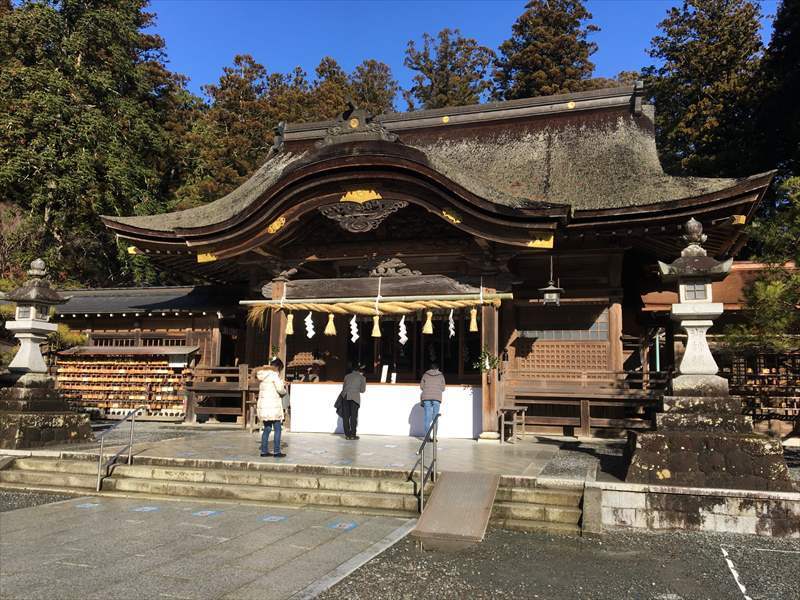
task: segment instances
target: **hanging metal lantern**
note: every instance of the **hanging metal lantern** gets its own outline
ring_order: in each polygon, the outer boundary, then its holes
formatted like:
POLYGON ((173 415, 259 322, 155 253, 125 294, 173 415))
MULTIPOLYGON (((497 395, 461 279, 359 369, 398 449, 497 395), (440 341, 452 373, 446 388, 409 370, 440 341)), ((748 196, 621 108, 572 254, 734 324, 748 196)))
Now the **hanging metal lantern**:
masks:
POLYGON ((550 279, 547 287, 538 289, 542 293, 543 303, 545 305, 551 305, 560 306, 560 298, 564 291, 565 290, 559 287, 554 284, 553 271, 553 258, 551 254, 550 259, 550 279))

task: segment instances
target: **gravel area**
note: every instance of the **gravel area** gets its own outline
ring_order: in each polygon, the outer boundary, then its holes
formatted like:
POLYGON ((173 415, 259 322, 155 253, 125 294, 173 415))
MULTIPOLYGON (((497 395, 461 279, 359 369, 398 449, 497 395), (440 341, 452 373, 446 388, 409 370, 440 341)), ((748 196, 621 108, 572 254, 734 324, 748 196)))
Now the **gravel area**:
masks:
POLYGON ((345 598, 349 600, 415 599, 421 597, 442 599, 539 598, 551 600, 583 598, 595 600, 628 598, 669 600, 728 599, 743 597, 726 563, 723 549, 728 553, 751 599, 798 598, 798 562, 800 558, 800 541, 713 534, 670 533, 666 534, 617 533, 599 537, 565 537, 542 534, 528 534, 494 529, 489 531, 483 543, 456 553, 427 552, 418 549, 410 537, 404 539, 318 597, 322 600, 345 598))
POLYGON ((0 490, 0 512, 4 512, 11 511, 23 508, 28 508, 74 498, 74 496, 63 494, 10 490, 0 490))
POLYGON ((784 453, 791 477, 795 480, 800 483, 800 448, 784 448, 784 453))
POLYGON ((544 477, 584 480, 590 472, 604 473, 608 477, 615 479, 624 478, 625 466, 622 461, 622 456, 624 447, 623 443, 596 444, 574 441, 576 442, 561 442, 559 450, 547 464, 539 476, 544 477))

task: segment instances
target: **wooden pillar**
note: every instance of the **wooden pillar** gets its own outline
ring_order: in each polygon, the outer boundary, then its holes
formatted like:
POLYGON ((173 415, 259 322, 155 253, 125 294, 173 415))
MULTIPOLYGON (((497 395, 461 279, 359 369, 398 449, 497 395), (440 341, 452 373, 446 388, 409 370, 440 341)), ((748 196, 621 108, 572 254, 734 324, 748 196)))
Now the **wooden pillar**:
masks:
MULTIPOLYGON (((498 369, 493 369, 482 373, 482 432, 480 438, 484 440, 499 440, 497 411, 498 405, 498 369)), ((481 309, 481 348, 496 356, 498 354, 499 322, 497 308, 491 305, 484 305, 481 309)))
POLYGON ((217 317, 213 317, 211 331, 211 351, 209 359, 208 366, 220 366, 221 350, 222 336, 220 326, 220 319, 217 317))
POLYGON ((609 341, 610 345, 609 360, 609 369, 612 371, 621 371, 623 367, 622 323, 622 307, 620 301, 614 301, 609 308, 609 341))
MULTIPOLYGON (((270 314, 269 345, 267 351, 268 357, 273 355, 273 349, 277 349, 276 356, 286 365, 286 313, 284 310, 272 308, 270 314)), ((272 285, 272 300, 279 300, 283 297, 286 285, 286 280, 273 280, 272 285)))

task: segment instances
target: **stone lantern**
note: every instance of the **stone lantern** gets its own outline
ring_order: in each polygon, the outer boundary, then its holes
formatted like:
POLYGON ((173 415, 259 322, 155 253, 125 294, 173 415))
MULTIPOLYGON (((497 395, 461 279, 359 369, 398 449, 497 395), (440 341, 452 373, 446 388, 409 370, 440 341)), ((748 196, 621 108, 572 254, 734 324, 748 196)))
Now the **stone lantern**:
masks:
POLYGON ((689 244, 682 250, 680 258, 669 264, 658 262, 663 282, 678 284, 679 302, 672 305, 671 316, 687 334, 686 349, 678 369, 680 375, 673 380, 673 394, 684 395, 684 391, 697 395, 728 395, 728 380, 717 376, 718 368, 709 348, 706 335, 714 320, 723 313, 723 305, 712 301, 712 282, 723 280, 730 271, 733 260, 719 261, 709 256, 701 244, 708 238, 703 232, 702 224, 692 218, 686 224, 683 239, 689 244))
POLYGON ((45 264, 40 258, 31 263, 28 280, 19 288, 10 293, 4 298, 17 304, 15 319, 4 324, 20 342, 20 348, 9 366, 9 374, 0 373, 0 448, 20 449, 55 444, 86 442, 94 440, 87 415, 72 411, 56 388, 54 379, 49 376, 39 346, 58 326, 49 320, 50 307, 64 302, 64 298, 51 288, 46 278, 45 264))
POLYGON ((733 260, 718 261, 708 256, 702 245, 706 238, 698 221, 692 219, 686 225, 684 239, 687 243, 679 258, 670 264, 659 262, 662 280, 678 284, 679 302, 672 305, 672 316, 687 333, 687 345, 678 369, 679 375, 672 380, 672 393, 663 397, 663 410, 656 415, 656 431, 629 433, 626 457, 628 461, 627 482, 641 484, 780 491, 794 491, 780 441, 753 432, 752 417, 743 415, 741 399, 729 396, 727 380, 717 375, 718 368, 708 346, 706 332, 723 310, 722 304, 712 302, 711 283, 726 278, 733 260))
POLYGON ((14 334, 20 343, 20 348, 9 366, 11 373, 22 373, 24 378, 29 375, 28 379, 46 376, 47 368, 40 351, 40 344, 44 342, 49 334, 57 330, 57 325, 49 321, 50 307, 63 303, 65 299, 52 289, 47 279, 44 261, 37 259, 32 262, 28 274, 30 278, 19 288, 9 293, 5 298, 17 304, 15 320, 6 322, 5 327, 14 334))

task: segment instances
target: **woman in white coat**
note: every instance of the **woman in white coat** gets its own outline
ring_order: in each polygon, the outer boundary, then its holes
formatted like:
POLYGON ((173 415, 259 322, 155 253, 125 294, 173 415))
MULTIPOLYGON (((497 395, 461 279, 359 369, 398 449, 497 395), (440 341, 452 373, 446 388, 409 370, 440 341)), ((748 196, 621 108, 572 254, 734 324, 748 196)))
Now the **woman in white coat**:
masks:
POLYGON ((260 453, 262 457, 270 456, 285 457, 280 448, 280 443, 284 413, 282 398, 286 393, 286 389, 280 374, 283 367, 282 361, 276 358, 272 360, 269 366, 259 368, 255 375, 259 381, 259 392, 257 404, 257 416, 263 423, 263 429, 260 453), (274 428, 273 454, 268 453, 268 439, 274 428))

